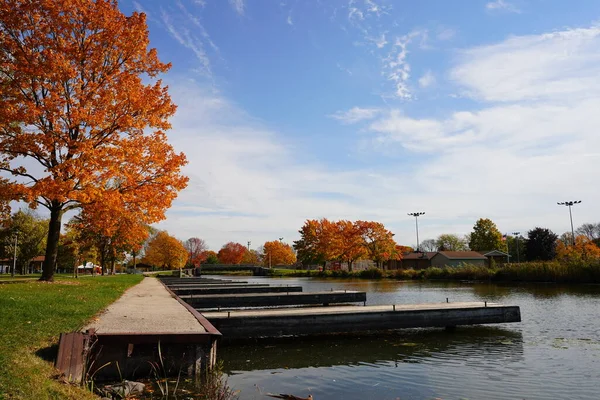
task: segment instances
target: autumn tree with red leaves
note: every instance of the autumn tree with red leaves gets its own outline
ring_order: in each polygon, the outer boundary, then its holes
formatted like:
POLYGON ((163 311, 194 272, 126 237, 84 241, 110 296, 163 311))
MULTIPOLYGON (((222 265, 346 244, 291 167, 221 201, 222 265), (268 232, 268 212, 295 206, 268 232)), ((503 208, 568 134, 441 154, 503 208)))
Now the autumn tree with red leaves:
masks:
POLYGON ((171 65, 160 62, 154 49, 148 50, 149 40, 145 14, 136 12, 129 16, 122 15, 115 0, 0 0, 0 169, 9 172, 13 178, 1 183, 6 189, 1 200, 18 200, 27 202, 31 207, 42 206, 49 210, 50 218, 47 245, 41 280, 53 281, 62 216, 68 210, 108 204, 109 209, 134 209, 146 224, 160 221, 179 190, 186 186, 187 178, 181 175, 180 169, 186 162, 184 155, 176 153, 168 143, 164 131, 170 128, 168 120, 175 112, 175 107, 158 75, 167 71, 171 65))
POLYGON ((222 247, 217 254, 220 264, 241 264, 242 261, 247 250, 247 248, 241 244, 232 242, 229 242, 222 247))

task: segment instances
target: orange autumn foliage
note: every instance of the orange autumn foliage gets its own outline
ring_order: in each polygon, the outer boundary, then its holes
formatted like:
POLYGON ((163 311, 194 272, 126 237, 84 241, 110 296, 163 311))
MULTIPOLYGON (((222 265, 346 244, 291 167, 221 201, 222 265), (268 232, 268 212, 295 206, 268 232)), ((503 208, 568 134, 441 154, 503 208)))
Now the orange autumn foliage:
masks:
POLYGON ((179 190, 186 186, 187 178, 181 175, 180 169, 186 163, 185 156, 174 152, 164 132, 171 127, 168 120, 176 111, 164 84, 155 78, 169 69, 170 65, 160 62, 154 49, 148 49, 149 41, 145 14, 136 12, 129 16, 122 15, 116 0, 0 0, 0 86, 2 93, 0 104, 0 168, 14 177, 7 183, 10 200, 23 200, 33 207, 41 205, 50 211, 50 223, 42 280, 53 280, 61 220, 64 212, 77 207, 98 207, 102 202, 112 211, 125 207, 145 224, 160 221, 179 190))
POLYGON ((240 264, 242 261, 247 250, 247 248, 239 243, 229 242, 222 247, 217 254, 219 262, 222 264, 240 264))
POLYGON ((575 245, 566 245, 562 240, 558 240, 556 248, 557 258, 562 261, 572 261, 581 260, 583 261, 596 260, 600 259, 600 248, 594 242, 584 235, 580 235, 575 238, 575 245))
POLYGON ((156 267, 170 269, 178 269, 184 267, 188 256, 188 252, 180 241, 166 232, 161 230, 148 244, 145 255, 142 259, 142 262, 156 267))
POLYGON ((263 265, 267 267, 271 266, 282 265, 293 265, 296 261, 296 256, 291 246, 278 240, 265 242, 263 246, 263 265))

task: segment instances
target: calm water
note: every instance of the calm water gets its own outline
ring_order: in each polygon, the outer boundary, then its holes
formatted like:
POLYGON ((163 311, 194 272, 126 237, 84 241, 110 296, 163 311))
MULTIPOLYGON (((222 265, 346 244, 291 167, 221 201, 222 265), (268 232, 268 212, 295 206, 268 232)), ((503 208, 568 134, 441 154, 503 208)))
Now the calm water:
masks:
POLYGON ((283 341, 265 341, 249 345, 221 346, 219 355, 229 376, 229 385, 240 391, 240 399, 267 399, 262 392, 289 393, 302 396, 312 393, 316 400, 335 399, 472 399, 600 399, 600 286, 566 286, 546 285, 508 286, 488 284, 399 282, 352 280, 322 280, 311 278, 292 278, 284 279, 239 277, 244 280, 275 284, 300 284, 307 291, 338 289, 362 290, 367 292, 367 304, 444 302, 447 296, 451 301, 492 301, 521 307, 522 323, 457 328, 453 332, 442 330, 413 330, 373 336, 350 337, 341 335, 320 339, 295 338, 283 341))

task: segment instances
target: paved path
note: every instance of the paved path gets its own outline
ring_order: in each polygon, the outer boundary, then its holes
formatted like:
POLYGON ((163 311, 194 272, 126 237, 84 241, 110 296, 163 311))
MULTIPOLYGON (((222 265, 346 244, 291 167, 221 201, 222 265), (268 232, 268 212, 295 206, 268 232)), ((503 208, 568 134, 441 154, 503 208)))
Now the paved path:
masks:
MULTIPOLYGON (((455 302, 453 303, 438 303, 390 305, 356 306, 309 307, 280 309, 243 310, 239 311, 202 312, 207 319, 216 318, 223 318, 227 317, 231 318, 240 317, 267 316, 285 316, 308 315, 331 314, 358 313, 366 313, 396 311, 411 311, 434 310, 448 309, 477 308, 485 307, 485 302, 455 302)), ((487 307, 503 307, 501 304, 493 303, 487 303, 487 307)))
POLYGON ((124 334, 187 333, 203 333, 207 330, 201 325, 194 315, 174 298, 170 294, 158 279, 146 277, 139 284, 129 289, 116 301, 107 308, 103 313, 98 316, 87 326, 83 330, 94 328, 98 334, 124 334))

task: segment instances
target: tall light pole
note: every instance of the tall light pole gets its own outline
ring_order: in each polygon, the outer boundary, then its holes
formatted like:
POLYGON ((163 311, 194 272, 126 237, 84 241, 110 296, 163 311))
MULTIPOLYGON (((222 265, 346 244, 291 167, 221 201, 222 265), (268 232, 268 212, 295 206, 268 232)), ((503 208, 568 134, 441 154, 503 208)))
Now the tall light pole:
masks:
POLYGON ((279 237, 279 241, 282 242, 283 238, 284 237, 279 237))
POLYGON ((419 252, 419 244, 418 225, 418 217, 425 214, 425 212, 415 212, 411 213, 408 213, 409 216, 414 216, 415 218, 416 229, 417 247, 417 252, 419 252))
POLYGON ((520 232, 513 232, 513 235, 515 235, 516 241, 517 259, 517 263, 520 263, 519 256, 519 238, 520 232))
POLYGON ((247 244, 248 250, 250 250, 251 242, 252 241, 248 241, 247 244))
POLYGON ((14 252, 13 267, 11 272, 11 276, 13 279, 15 275, 16 263, 17 252, 18 240, 18 236, 19 232, 17 229, 14 234, 15 236, 14 252))
POLYGON ((558 205, 563 205, 568 206, 569 210, 571 227, 572 233, 572 241, 573 247, 575 244, 575 240, 573 224, 571 208, 573 205, 581 203, 583 201, 577 200, 579 201, 573 201, 557 202, 558 205))

